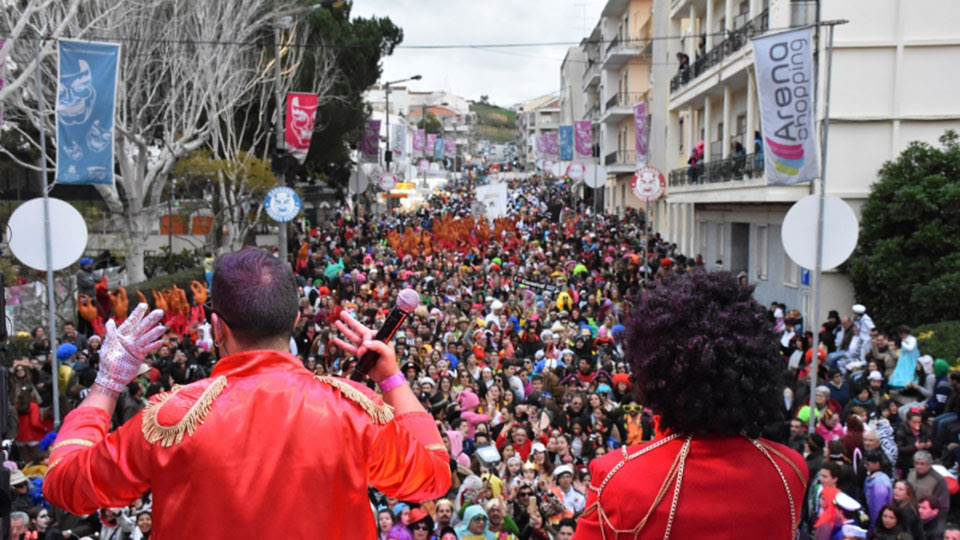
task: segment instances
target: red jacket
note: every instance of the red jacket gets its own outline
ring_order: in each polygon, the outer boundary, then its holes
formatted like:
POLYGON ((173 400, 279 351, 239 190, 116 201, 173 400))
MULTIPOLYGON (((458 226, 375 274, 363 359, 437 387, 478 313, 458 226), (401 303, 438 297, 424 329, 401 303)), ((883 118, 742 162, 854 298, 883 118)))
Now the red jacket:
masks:
POLYGON ((23 442, 34 442, 42 440, 48 431, 53 429, 52 421, 46 421, 42 418, 39 406, 36 402, 31 402, 29 406, 29 410, 27 414, 18 415, 18 431, 16 441, 23 442))
POLYGON ((125 506, 149 488, 153 490, 153 536, 156 540, 190 538, 237 539, 263 535, 264 516, 269 516, 270 538, 373 538, 378 533, 367 494, 368 484, 401 500, 418 501, 444 496, 451 484, 449 458, 432 418, 426 413, 411 413, 392 418, 392 411, 369 388, 341 379, 313 376, 296 356, 272 351, 253 351, 228 356, 217 363, 210 378, 153 398, 147 407, 109 436, 110 416, 99 408, 79 407, 67 416, 54 446, 43 488, 47 501, 76 515, 90 514, 99 508, 125 506))
MULTIPOLYGON (((740 540, 744 539, 793 540, 797 531, 792 528, 789 500, 783 481, 788 483, 794 509, 794 519, 798 524, 808 476, 804 459, 794 451, 782 445, 759 439, 782 473, 783 478, 765 454, 744 437, 701 436, 693 439, 686 461, 670 537, 675 540, 706 538, 713 540, 740 540)), ((578 522, 575 539, 617 538, 610 527, 622 530, 633 529, 644 519, 684 443, 683 436, 637 456, 638 451, 657 444, 661 439, 638 445, 628 446, 594 460, 591 464, 592 482, 587 495, 586 508, 578 522), (604 521, 605 537, 601 529, 600 509, 610 522, 604 521), (601 486, 614 468, 618 469, 601 490, 601 486), (635 456, 620 465, 625 456, 635 456)), ((665 493, 638 536, 620 533, 619 538, 659 539, 664 537, 673 499, 675 482, 669 482, 665 493)))

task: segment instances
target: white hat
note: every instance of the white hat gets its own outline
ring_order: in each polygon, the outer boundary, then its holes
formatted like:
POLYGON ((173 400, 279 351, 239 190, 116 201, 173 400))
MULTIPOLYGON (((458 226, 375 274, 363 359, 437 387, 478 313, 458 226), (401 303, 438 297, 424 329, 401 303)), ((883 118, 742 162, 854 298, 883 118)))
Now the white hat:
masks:
POLYGON ((498 300, 494 300, 491 304, 491 309, 495 311, 503 308, 503 304, 502 302, 498 300))
POLYGON ((16 470, 11 473, 10 478, 10 487, 15 486, 30 481, 25 474, 20 470, 16 470))
POLYGON ((531 447, 531 451, 536 452, 546 452, 546 448, 544 444, 541 442, 534 442, 531 447))
POLYGON ((872 370, 868 376, 868 380, 883 380, 883 375, 878 371, 876 370, 872 370))
POLYGON ((839 492, 834 499, 835 504, 843 510, 851 512, 861 510, 861 505, 857 500, 842 492, 839 492))
POLYGON ((574 472, 572 466, 564 464, 554 469, 552 473, 552 477, 556 477, 566 473, 573 475, 574 472))
POLYGON ((867 538, 867 531, 860 527, 853 524, 845 524, 842 528, 842 533, 844 537, 851 536, 854 538, 867 538))
POLYGON ((866 308, 864 305, 860 304, 856 304, 852 306, 852 308, 853 312, 859 315, 864 313, 866 312, 866 308))
POLYGON ((427 384, 431 385, 432 386, 436 386, 436 384, 434 380, 428 376, 426 376, 421 378, 419 382, 420 382, 421 386, 427 384))

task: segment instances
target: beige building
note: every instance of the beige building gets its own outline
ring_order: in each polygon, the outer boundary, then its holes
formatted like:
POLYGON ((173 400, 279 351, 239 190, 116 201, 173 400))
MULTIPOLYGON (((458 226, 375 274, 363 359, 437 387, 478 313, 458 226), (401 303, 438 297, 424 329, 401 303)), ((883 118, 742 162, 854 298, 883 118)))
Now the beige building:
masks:
MULTIPOLYGON (((778 0, 654 0, 656 34, 683 38, 654 41, 653 57, 673 62, 666 67, 656 66, 652 105, 651 162, 669 175, 667 196, 656 206, 655 229, 689 255, 701 254, 709 266, 748 274, 761 302, 781 301, 803 311, 808 321, 812 319, 807 273, 787 258, 781 243, 781 223, 791 204, 814 191, 815 185, 768 186, 764 177, 762 149, 754 146, 754 132, 761 132, 751 36, 816 22, 816 1, 778 0), (702 143, 704 159, 696 168, 687 165, 693 149, 702 143), (689 66, 679 70, 678 52, 689 57, 689 66)), ((836 27, 833 60, 828 161, 826 176, 828 193, 844 198, 858 214, 884 161, 895 158, 912 140, 934 142, 947 129, 960 129, 960 101, 953 94, 955 73, 949 68, 960 58, 960 28, 953 23, 960 15, 960 3, 953 0, 824 0, 820 2, 821 20, 847 19, 850 23, 836 27)), ((847 276, 835 271, 824 274, 822 316, 831 308, 847 314, 855 298, 847 276)), ((816 32, 816 121, 819 129, 824 117, 826 28, 816 32)))
POLYGON ((536 160, 536 138, 546 133, 557 132, 560 124, 560 98, 555 94, 542 96, 516 106, 516 127, 517 157, 521 165, 530 170, 536 160))

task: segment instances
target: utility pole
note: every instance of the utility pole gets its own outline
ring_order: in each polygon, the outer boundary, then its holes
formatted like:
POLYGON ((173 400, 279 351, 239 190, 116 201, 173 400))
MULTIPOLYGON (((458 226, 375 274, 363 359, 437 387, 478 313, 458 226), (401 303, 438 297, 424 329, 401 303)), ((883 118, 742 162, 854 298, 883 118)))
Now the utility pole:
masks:
MULTIPOLYGON (((386 143, 386 147, 384 155, 384 159, 387 171, 390 172, 390 164, 392 161, 392 149, 390 145, 390 109, 389 105, 390 85, 397 84, 413 80, 421 80, 422 76, 418 74, 406 79, 386 82, 384 84, 385 89, 386 143)), ((386 196, 386 204, 388 212, 391 210, 391 199, 389 193, 386 196)))
MULTIPOLYGON (((283 108, 280 83, 281 74, 280 57, 281 26, 291 24, 292 20, 288 16, 280 19, 274 24, 275 54, 275 84, 276 116, 275 124, 276 128, 276 155, 278 160, 282 160, 284 149, 284 141, 283 108)), ((286 265, 288 260, 287 223, 279 223, 278 234, 278 248, 280 260, 286 265)), ((277 167, 278 186, 285 186, 285 177, 283 167, 277 167)))

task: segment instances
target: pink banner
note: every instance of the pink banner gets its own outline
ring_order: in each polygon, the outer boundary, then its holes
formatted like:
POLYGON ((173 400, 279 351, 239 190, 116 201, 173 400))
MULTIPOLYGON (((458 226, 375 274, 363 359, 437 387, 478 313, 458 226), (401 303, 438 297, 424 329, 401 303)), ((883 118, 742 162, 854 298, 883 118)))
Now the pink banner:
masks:
POLYGON ((544 135, 544 154, 550 158, 559 158, 558 132, 551 132, 544 135))
POLYGON ((647 163, 647 122, 646 103, 642 102, 635 105, 634 110, 636 163, 647 163))
POLYGON ((369 120, 366 125, 364 137, 361 142, 361 149, 362 153, 368 156, 375 156, 378 154, 379 146, 379 140, 380 120, 369 120))
POLYGON ((421 153, 424 151, 425 135, 425 130, 419 129, 414 132, 414 135, 412 145, 413 152, 417 152, 421 153))
POLYGON ((284 136, 286 150, 303 164, 310 147, 318 102, 318 95, 305 93, 288 93, 286 105, 286 122, 284 136))
POLYGON ((429 152, 433 152, 436 148, 436 144, 437 134, 427 134, 426 139, 426 143, 427 143, 426 147, 429 152))
POLYGON ((452 137, 446 137, 444 140, 444 155, 448 157, 454 157, 456 154, 456 140, 452 137))
POLYGON ((592 145, 593 147, 592 126, 592 121, 588 120, 574 122, 575 138, 575 144, 576 154, 578 158, 588 158, 593 156, 592 145))

